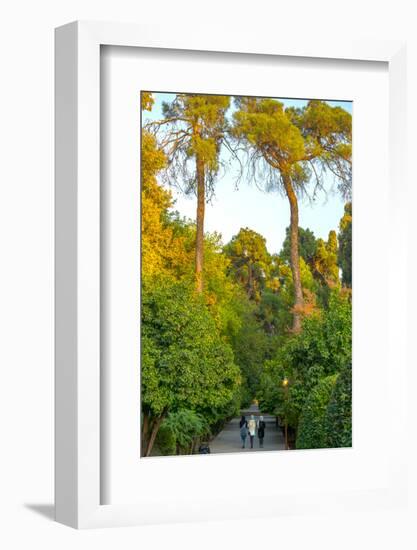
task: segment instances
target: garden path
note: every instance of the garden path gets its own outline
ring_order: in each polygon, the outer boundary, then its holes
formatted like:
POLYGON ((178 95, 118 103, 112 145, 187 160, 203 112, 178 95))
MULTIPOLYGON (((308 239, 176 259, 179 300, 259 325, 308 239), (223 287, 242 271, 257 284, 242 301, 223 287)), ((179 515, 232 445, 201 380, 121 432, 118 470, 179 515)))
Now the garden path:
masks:
MULTIPOLYGON (((256 434, 254 441, 254 448, 250 449, 249 436, 246 440, 246 447, 242 450, 241 443, 239 425, 240 417, 236 417, 229 421, 222 430, 210 443, 210 447, 211 453, 257 452, 262 451, 285 450, 285 444, 284 437, 281 430, 276 426, 275 417, 270 415, 263 414, 266 425, 264 443, 263 449, 259 447, 259 440, 256 434)), ((257 421, 261 413, 257 405, 252 405, 247 409, 241 411, 245 416, 248 421, 252 413, 257 421)))

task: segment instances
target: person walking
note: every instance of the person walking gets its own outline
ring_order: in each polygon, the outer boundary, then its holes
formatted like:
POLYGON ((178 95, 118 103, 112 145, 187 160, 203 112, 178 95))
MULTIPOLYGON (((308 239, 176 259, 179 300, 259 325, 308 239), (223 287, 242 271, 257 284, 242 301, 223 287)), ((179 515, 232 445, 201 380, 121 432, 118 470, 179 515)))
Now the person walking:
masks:
POLYGON ((255 437, 256 427, 256 422, 253 414, 251 417, 247 425, 249 433, 250 441, 250 448, 253 449, 254 435, 255 437))
POLYGON ((239 423, 240 431, 240 435, 242 443, 242 448, 245 448, 246 436, 247 438, 248 430, 246 418, 243 414, 239 423))
POLYGON ((263 448, 263 444, 265 433, 265 429, 266 425, 264 421, 263 416, 260 416, 257 426, 258 435, 259 441, 259 447, 262 448, 263 448))

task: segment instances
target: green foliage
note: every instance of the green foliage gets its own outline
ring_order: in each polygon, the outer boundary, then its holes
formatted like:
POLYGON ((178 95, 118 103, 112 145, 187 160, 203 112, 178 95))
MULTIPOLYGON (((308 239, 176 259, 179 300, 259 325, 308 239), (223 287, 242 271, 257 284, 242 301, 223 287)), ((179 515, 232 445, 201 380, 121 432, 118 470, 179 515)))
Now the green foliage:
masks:
POLYGON ((238 108, 233 116, 234 120, 232 134, 252 151, 251 160, 251 175, 256 177, 257 169, 262 176, 257 182, 266 185, 266 189, 283 189, 285 177, 289 178, 296 191, 307 192, 306 184, 313 180, 319 185, 323 183, 321 170, 328 170, 338 177, 339 188, 343 195, 349 195, 351 182, 351 115, 339 107, 332 107, 323 101, 311 100, 303 109, 285 108, 281 102, 273 99, 247 98, 240 98, 236 100, 238 108))
POLYGON ((328 309, 303 320, 303 332, 288 340, 282 350, 279 358, 284 364, 289 365, 295 369, 308 384, 314 385, 319 376, 326 376, 340 371, 341 369, 351 357, 352 333, 352 310, 349 298, 335 290, 331 294, 328 309), (312 380, 312 372, 316 373, 312 380))
POLYGON ((219 335, 214 321, 203 302, 188 285, 171 281, 161 277, 150 284, 144 281, 142 291, 142 396, 143 408, 152 415, 159 416, 164 412, 181 408, 190 408, 197 409, 203 407, 215 409, 226 405, 233 400, 240 378, 239 370, 233 362, 233 353, 230 347, 219 335))
MULTIPOLYGON (((305 156, 305 148, 303 135, 299 128, 293 124, 286 112, 282 103, 273 99, 239 98, 238 103, 239 108, 234 114, 234 123, 233 132, 236 137, 245 141, 260 152, 266 162, 274 168, 278 168, 282 159, 285 159, 289 174, 296 179, 308 180, 307 172, 303 178, 302 172, 297 173, 297 163, 302 163, 305 156)), ((298 168, 303 169, 302 164, 298 168)))
POLYGON ((270 356, 271 348, 274 344, 274 342, 265 331, 261 323, 256 316, 256 306, 246 300, 246 296, 242 301, 241 320, 241 325, 239 331, 235 334, 231 340, 231 344, 234 351, 235 362, 240 368, 242 375, 245 392, 243 399, 247 406, 255 398, 258 390, 260 378, 265 360, 270 356))
POLYGON ((176 454, 177 451, 184 452, 191 452, 194 440, 199 437, 206 437, 210 432, 209 427, 204 417, 192 410, 186 409, 181 409, 175 412, 171 412, 163 422, 159 431, 157 441, 158 446, 164 454, 176 454))
MULTIPOLYGON (((246 153, 246 160, 243 164, 248 172, 248 179, 256 183, 267 191, 278 190, 285 194, 289 201, 291 212, 291 234, 296 235, 298 231, 298 196, 308 195, 314 199, 317 189, 323 189, 325 181, 323 176, 326 171, 330 171, 337 179, 339 189, 343 196, 349 196, 351 185, 351 115, 341 108, 329 106, 326 102, 311 100, 305 107, 298 109, 291 108, 285 109, 282 103, 273 99, 251 98, 242 97, 236 100, 237 108, 233 116, 234 121, 232 134, 246 153)), ((298 333, 301 328, 301 315, 305 312, 304 307, 305 303, 300 276, 298 239, 290 240, 290 265, 294 275, 293 330, 298 333)), ((309 313, 314 307, 314 300, 310 303, 306 303, 309 313)), ((337 274, 331 272, 331 281, 336 278, 337 274)))
POLYGON ((239 330, 242 323, 241 317, 246 306, 246 301, 239 286, 229 275, 230 264, 229 260, 222 252, 222 245, 220 235, 206 233, 204 243, 204 294, 205 300, 221 334, 226 337, 228 341, 239 330))
POLYGON ((352 325, 352 317, 350 296, 333 289, 330 294, 328 310, 319 310, 303 320, 303 327, 300 333, 284 339, 274 358, 264 364, 264 372, 261 378, 259 397, 261 408, 275 414, 284 415, 288 418, 289 425, 296 429, 302 409, 309 394, 321 379, 341 372, 345 365, 351 361, 352 325), (287 404, 281 384, 285 376, 290 380, 287 396, 287 404))
POLYGON ((342 270, 342 282, 345 286, 350 287, 352 286, 352 202, 345 203, 344 213, 339 226, 339 250, 338 259, 339 265, 342 270))
POLYGON ((223 427, 226 421, 239 414, 242 401, 242 396, 245 390, 245 386, 243 384, 243 377, 241 373, 239 373, 240 384, 236 385, 231 399, 223 405, 214 408, 209 405, 198 407, 198 413, 202 415, 209 425, 212 434, 217 434, 223 427))
MULTIPOLYGON (((338 186, 342 196, 350 196, 351 188, 351 166, 352 144, 352 118, 350 114, 340 107, 333 107, 324 101, 316 100, 311 100, 305 108, 296 110, 296 114, 293 118, 293 122, 303 134, 305 141, 306 158, 314 162, 337 177, 338 186)), ((314 177, 318 178, 316 169, 314 177)))
POLYGON ((313 261, 313 266, 314 274, 327 286, 333 287, 339 283, 338 251, 338 245, 335 231, 330 231, 327 243, 321 239, 317 240, 316 252, 313 261))
MULTIPOLYGON (((307 265, 312 266, 314 258, 316 254, 317 242, 313 232, 309 229, 304 229, 299 226, 298 231, 299 257, 302 257, 307 265)), ((290 227, 286 227, 286 235, 280 255, 280 258, 290 264, 290 227)))
POLYGON ((297 375, 297 371, 289 366, 285 366, 275 358, 265 362, 261 378, 258 396, 260 409, 269 412, 279 417, 287 422, 288 426, 296 429, 298 425, 298 421, 305 398, 308 393, 301 379, 297 375), (288 379, 289 383, 286 389, 283 386, 284 377, 288 379))
POLYGON ((254 231, 244 227, 224 248, 224 252, 231 262, 231 269, 236 279, 245 289, 249 298, 259 302, 261 291, 265 286, 266 278, 268 277, 271 264, 271 258, 266 247, 266 239, 254 231))
POLYGON ((177 444, 176 435, 174 431, 169 424, 168 425, 165 419, 161 424, 156 439, 156 444, 162 455, 175 455, 177 450, 177 444))
POLYGON ((341 370, 335 386, 327 409, 325 421, 326 435, 326 442, 329 447, 352 447, 352 367, 350 362, 341 370))
POLYGON ((164 118, 160 121, 151 123, 147 126, 151 132, 158 136, 158 141, 170 160, 167 173, 167 182, 178 187, 186 193, 196 193, 197 186, 196 167, 196 159, 203 164, 207 198, 211 195, 214 189, 214 182, 220 167, 219 160, 220 150, 227 127, 226 112, 230 104, 230 97, 226 96, 195 94, 177 94, 172 102, 163 104, 163 112, 164 118))
POLYGON ((308 395, 302 409, 299 421, 297 434, 296 445, 296 449, 304 449, 323 448, 327 447, 326 415, 328 404, 338 376, 339 375, 335 374, 321 379, 308 395))
POLYGON ((165 173, 165 181, 170 185, 174 185, 186 194, 191 193, 195 194, 197 198, 196 233, 195 248, 195 282, 197 292, 202 294, 204 286, 203 270, 204 258, 204 222, 205 200, 209 199, 214 192, 214 185, 220 166, 220 150, 223 143, 227 125, 225 114, 230 104, 230 98, 226 96, 205 95, 197 94, 177 94, 171 103, 163 103, 163 110, 164 120, 150 122, 146 128, 158 138, 159 145, 169 159, 167 169, 165 173))
MULTIPOLYGON (((293 282, 292 269, 285 263, 280 263, 278 269, 278 278, 279 284, 273 285, 268 282, 268 284, 273 290, 273 297, 269 291, 264 292, 260 305, 260 309, 266 316, 266 322, 268 318, 268 313, 273 316, 273 323, 274 333, 282 335, 287 334, 290 329, 292 318, 293 307, 295 291, 293 282)), ((302 257, 300 257, 300 277, 305 303, 303 314, 307 316, 312 314, 316 308, 316 294, 318 290, 318 283, 314 278, 311 270, 302 257)))
POLYGON ((280 333, 284 333, 289 325, 291 320, 291 305, 285 293, 285 287, 282 287, 275 292, 272 291, 268 288, 263 291, 258 307, 257 316, 265 332, 270 335, 276 335, 280 333))

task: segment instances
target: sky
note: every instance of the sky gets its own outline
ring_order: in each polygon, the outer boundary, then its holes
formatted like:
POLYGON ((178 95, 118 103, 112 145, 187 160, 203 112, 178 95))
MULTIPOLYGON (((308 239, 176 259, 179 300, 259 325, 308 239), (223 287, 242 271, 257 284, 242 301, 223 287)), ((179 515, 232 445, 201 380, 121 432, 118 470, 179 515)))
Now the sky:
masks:
MULTIPOLYGON (((285 228, 289 226, 290 214, 288 199, 277 191, 266 193, 244 182, 236 189, 236 173, 232 168, 224 175, 217 180, 215 195, 206 206, 205 223, 205 232, 220 232, 224 245, 242 228, 248 227, 265 237, 269 253, 279 253, 285 238, 285 228)), ((337 230, 344 210, 344 202, 337 192, 330 189, 334 187, 334 177, 328 177, 326 187, 331 191, 327 193, 322 192, 318 194, 313 205, 308 199, 299 200, 299 227, 312 230, 317 238, 327 239, 330 230, 337 230)), ((196 219, 196 199, 194 195, 185 196, 175 188, 171 188, 175 202, 174 208, 183 216, 192 220, 196 219)), ((155 103, 151 112, 144 111, 142 121, 162 119, 162 103, 171 101, 176 94, 158 92, 154 94, 155 103)), ((303 107, 308 101, 303 99, 294 99, 276 98, 286 106, 303 107)), ((340 101, 326 101, 333 106, 337 105, 352 113, 352 102, 340 101)), ((228 113, 234 112, 231 107, 228 113)))

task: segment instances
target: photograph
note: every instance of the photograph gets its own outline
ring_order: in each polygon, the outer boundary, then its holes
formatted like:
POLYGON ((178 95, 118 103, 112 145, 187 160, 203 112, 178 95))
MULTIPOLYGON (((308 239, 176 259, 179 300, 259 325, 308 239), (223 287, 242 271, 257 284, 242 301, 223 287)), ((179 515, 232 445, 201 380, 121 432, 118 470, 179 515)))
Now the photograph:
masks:
POLYGON ((417 422, 416 311, 417 188, 413 154, 417 147, 417 35, 413 2, 352 2, 339 7, 333 2, 196 2, 163 0, 154 5, 138 2, 19 0, 4 3, 2 33, 2 176, 1 363, 2 468, 0 550, 115 550, 203 550, 276 546, 293 550, 417 550, 417 439, 413 436, 417 422))
POLYGON ((352 447, 352 131, 353 101, 334 99, 263 97, 143 90, 137 93, 141 124, 140 171, 141 203, 137 213, 141 231, 139 277, 141 293, 140 314, 140 457, 345 448, 352 447))

